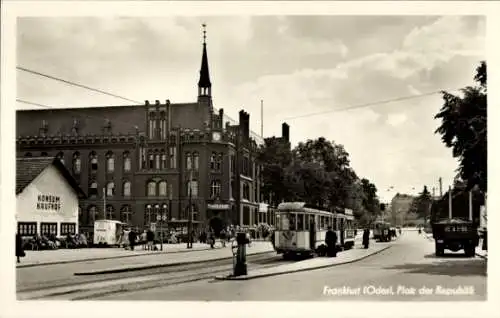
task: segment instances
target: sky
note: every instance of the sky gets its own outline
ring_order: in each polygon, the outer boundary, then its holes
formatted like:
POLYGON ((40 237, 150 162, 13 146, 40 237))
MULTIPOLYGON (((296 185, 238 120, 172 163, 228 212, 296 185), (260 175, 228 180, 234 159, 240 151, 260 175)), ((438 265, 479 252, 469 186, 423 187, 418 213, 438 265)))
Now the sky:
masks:
MULTIPOLYGON (((286 121, 290 126, 292 144, 322 137, 344 146, 350 155, 351 165, 360 177, 365 177, 375 184, 383 201, 389 201, 397 192, 417 194, 426 184, 430 190, 438 185, 438 177, 443 178, 443 192, 456 174, 457 161, 434 132, 440 123, 433 118, 443 104, 440 94, 422 96, 418 95, 445 90, 452 91, 473 84, 474 72, 480 61, 485 59, 485 18, 479 16, 211 16, 207 17, 87 18, 19 18, 17 33, 17 62, 19 66, 110 92, 137 101, 170 99, 172 103, 196 101, 198 76, 201 61, 202 23, 207 23, 207 46, 214 105, 236 120, 239 109, 244 109, 250 113, 251 129, 260 133, 260 102, 264 103, 264 137, 281 135, 281 124, 286 121), (410 96, 414 98, 341 111, 337 109, 410 96)), ((17 71, 17 98, 54 107, 128 105, 132 103, 17 71)), ((17 109, 39 108, 18 103, 17 109)))

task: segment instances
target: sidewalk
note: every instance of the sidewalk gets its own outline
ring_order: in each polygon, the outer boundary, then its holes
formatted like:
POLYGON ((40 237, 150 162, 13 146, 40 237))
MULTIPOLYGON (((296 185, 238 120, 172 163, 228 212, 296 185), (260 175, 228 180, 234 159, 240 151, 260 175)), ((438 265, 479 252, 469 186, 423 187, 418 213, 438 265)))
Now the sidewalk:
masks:
MULTIPOLYGON (((157 244, 158 251, 153 251, 143 250, 142 245, 136 247, 134 251, 126 250, 123 248, 93 248, 71 249, 46 250, 36 251, 25 250, 26 256, 21 259, 21 263, 16 267, 27 267, 45 265, 59 264, 80 262, 119 258, 133 257, 149 255, 180 253, 209 250, 211 249, 208 244, 194 243, 192 249, 186 249, 186 243, 179 244, 163 244, 163 251, 160 251, 160 244, 157 244)), ((218 249, 222 247, 220 242, 216 242, 215 248, 218 249)), ((226 246, 230 245, 226 243, 226 246)))
MULTIPOLYGON (((173 257, 167 253, 152 255, 150 253, 149 257, 139 257, 129 262, 125 262, 126 259, 120 260, 120 264, 107 262, 100 263, 95 264, 92 269, 86 268, 83 270, 75 272, 74 275, 90 275, 107 274, 164 267, 177 266, 185 264, 201 263, 223 259, 232 259, 233 256, 230 245, 223 248, 204 250, 199 250, 195 253, 178 253, 173 257)), ((253 242, 247 249, 247 255, 250 255, 274 252, 273 245, 269 242, 253 242)))
POLYGON ((359 245, 350 250, 339 252, 336 257, 317 257, 310 259, 274 267, 258 269, 251 271, 246 275, 236 277, 229 275, 215 277, 216 280, 248 280, 252 279, 286 274, 298 272, 318 269, 355 262, 379 253, 391 247, 393 245, 389 243, 376 243, 372 240, 368 249, 361 248, 359 245))

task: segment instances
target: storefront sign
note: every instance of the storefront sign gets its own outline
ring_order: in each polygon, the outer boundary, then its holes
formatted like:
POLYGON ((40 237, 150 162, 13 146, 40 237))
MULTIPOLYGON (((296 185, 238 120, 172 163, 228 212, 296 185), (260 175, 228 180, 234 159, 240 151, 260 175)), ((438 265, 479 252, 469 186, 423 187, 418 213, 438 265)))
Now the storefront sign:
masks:
POLYGON ((47 210, 60 211, 61 209, 61 201, 59 196, 42 194, 38 196, 37 205, 36 203, 37 210, 47 210))
POLYGON ((228 210, 229 208, 229 204, 208 204, 208 209, 215 210, 228 210))

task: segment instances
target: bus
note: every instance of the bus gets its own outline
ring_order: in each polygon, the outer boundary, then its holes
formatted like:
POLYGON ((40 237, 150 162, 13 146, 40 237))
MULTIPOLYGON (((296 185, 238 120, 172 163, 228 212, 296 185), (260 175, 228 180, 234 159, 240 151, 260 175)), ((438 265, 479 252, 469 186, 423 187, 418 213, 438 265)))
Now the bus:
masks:
POLYGON ((337 235, 337 249, 340 250, 347 248, 351 248, 354 244, 354 229, 353 224, 354 218, 352 214, 334 213, 307 207, 304 202, 284 202, 278 205, 276 213, 276 227, 274 245, 278 254, 283 254, 283 258, 289 258, 296 255, 305 256, 311 256, 315 254, 323 256, 326 251, 325 237, 328 228, 330 225, 337 235))

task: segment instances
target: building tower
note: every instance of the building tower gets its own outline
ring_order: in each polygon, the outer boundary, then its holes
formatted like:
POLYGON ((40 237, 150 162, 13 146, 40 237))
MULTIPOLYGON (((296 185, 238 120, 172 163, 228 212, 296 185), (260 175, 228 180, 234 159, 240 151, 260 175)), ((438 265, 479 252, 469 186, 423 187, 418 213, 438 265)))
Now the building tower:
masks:
POLYGON ((207 55, 206 42, 206 24, 203 24, 203 49, 201 65, 199 82, 198 83, 198 99, 211 99, 211 85, 209 73, 208 59, 207 55))

